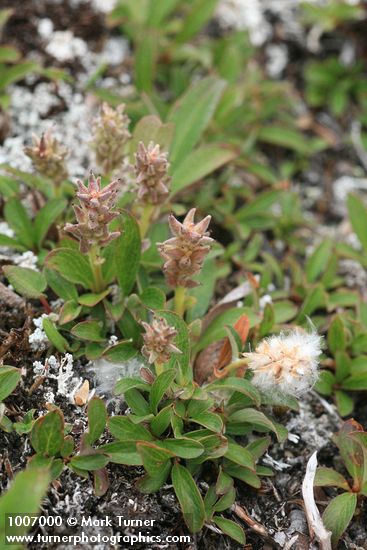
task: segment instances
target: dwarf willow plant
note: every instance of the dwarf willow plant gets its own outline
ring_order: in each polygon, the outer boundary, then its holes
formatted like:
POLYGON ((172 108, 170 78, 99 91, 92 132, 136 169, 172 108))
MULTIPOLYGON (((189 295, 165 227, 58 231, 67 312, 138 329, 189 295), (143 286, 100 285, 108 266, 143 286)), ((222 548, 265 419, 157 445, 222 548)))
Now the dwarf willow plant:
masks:
POLYGON ((359 423, 352 419, 345 422, 338 433, 334 435, 333 440, 337 447, 346 473, 346 477, 334 469, 321 466, 317 468, 314 485, 321 487, 332 487, 344 491, 332 499, 323 513, 324 526, 332 532, 332 543, 335 548, 340 538, 348 526, 357 510, 358 503, 367 495, 367 434, 359 423))
MULTIPOLYGON (((214 82, 206 82, 207 102, 196 105, 198 95, 190 93, 173 110, 174 124, 162 124, 157 117, 150 116, 140 119, 131 135, 124 105, 114 109, 104 104, 92 128, 93 138, 91 142, 98 164, 106 170, 107 179, 90 175, 88 185, 78 180, 76 197, 79 202, 73 204, 75 223, 67 199, 71 196, 66 165, 67 151, 50 133, 34 139, 33 146, 26 148, 37 174, 28 174, 4 167, 13 178, 6 188, 5 218, 14 233, 14 237, 0 235, 0 244, 23 251, 30 250, 38 254, 39 271, 13 265, 5 266, 4 272, 16 291, 31 299, 39 299, 48 313, 52 310, 47 301, 50 290, 64 302, 55 310, 59 320, 43 319, 44 329, 53 346, 60 352, 71 351, 93 359, 102 355, 124 361, 137 353, 141 340, 141 321, 147 321, 149 310, 164 308, 170 293, 159 273, 160 263, 156 243, 167 239, 167 230, 161 220, 163 214, 171 209, 174 194, 231 159, 226 155, 222 157, 219 150, 211 150, 212 160, 202 167, 192 161, 193 150, 210 120, 211 114, 219 93, 214 82), (18 194, 20 181, 31 187, 36 187, 43 197, 39 211, 33 217, 27 212, 18 194), (120 339, 111 356, 108 341, 111 329, 120 339), (188 129, 187 113, 196 107, 188 129), (108 181, 113 171, 122 177, 108 181)), ((184 292, 181 288, 176 291, 178 296, 175 307, 184 300, 184 292)), ((196 265, 203 263, 197 258, 196 265)))
MULTIPOLYGON (((113 173, 123 161, 122 176, 127 178, 125 168, 134 161, 132 191, 124 192, 122 179, 95 177, 92 172, 87 183, 78 180, 72 210, 66 207, 55 219, 60 238, 39 258, 40 271, 6 265, 4 272, 16 291, 40 302, 52 312, 48 300, 53 292, 62 302, 53 307, 56 315, 43 318, 43 329, 54 348, 93 360, 100 357, 122 363, 140 354, 151 366, 142 368, 140 376, 122 379, 116 386, 116 394, 123 394, 131 412, 127 415, 108 418, 103 400, 93 397, 88 406, 88 432, 75 441, 60 409, 49 404, 49 412, 36 420, 25 415, 23 422, 35 453, 29 467, 48 469, 53 480, 67 467, 86 478, 92 473, 97 494, 103 494, 108 489, 107 463, 142 465, 146 473, 138 485, 143 492, 156 492, 170 479, 189 529, 197 533, 206 522, 214 524, 242 544, 246 541, 242 527, 221 513, 237 509, 234 480, 238 479, 258 489, 261 485, 260 476, 272 473, 257 463, 272 440, 267 436, 254 437, 254 433, 274 432, 280 442, 287 438, 286 430, 272 417, 272 405, 281 405, 297 408, 296 396, 309 389, 315 381, 317 360, 320 353, 318 336, 299 333, 262 340, 266 335, 281 329, 270 305, 259 315, 257 285, 254 278, 250 287, 251 298, 238 308, 236 299, 223 308, 208 310, 216 287, 208 273, 216 271, 223 250, 209 235, 210 215, 199 219, 195 208, 188 211, 181 222, 177 216, 185 211, 174 202, 175 193, 227 162, 230 157, 220 155, 218 145, 209 148, 210 161, 200 165, 204 146, 194 149, 209 121, 220 91, 216 82, 206 81, 199 90, 206 91, 205 106, 198 89, 192 90, 173 109, 171 120, 176 126, 164 125, 155 117, 147 117, 138 122, 130 137, 124 110, 104 107, 94 132, 94 147, 99 165, 113 173), (116 441, 97 445, 106 426, 116 441), (115 140, 104 143, 103 136, 110 123, 115 140), (118 135, 123 143, 124 155, 114 147, 118 135), (211 343, 218 347, 218 353, 210 356, 211 343), (201 479, 204 469, 207 477, 206 485, 201 479), (213 367, 203 374, 203 365, 213 367), (118 341, 110 344, 111 333, 118 341)), ((63 154, 50 136, 43 136, 36 145, 34 165, 38 172, 50 173, 50 162, 62 172, 63 154)), ((11 393, 19 373, 3 372, 3 380, 8 380, 5 398, 11 393)), ((50 194, 58 202, 69 189, 58 181, 50 194)), ((218 273, 228 274, 225 264, 218 273)), ((17 428, 6 421, 8 430, 17 428)), ((25 233, 25 224, 16 227, 25 233)))
POLYGON ((138 482, 139 490, 148 493, 155 492, 170 480, 180 504, 186 524, 193 533, 199 531, 205 523, 212 523, 241 543, 245 543, 245 536, 240 526, 220 513, 231 510, 236 498, 234 479, 238 479, 256 488, 261 488, 261 475, 272 475, 270 470, 256 464, 271 442, 269 436, 247 439, 253 431, 274 431, 280 441, 285 439, 286 431, 273 418, 260 411, 261 395, 248 379, 232 376, 212 382, 201 388, 193 381, 189 355, 189 336, 186 325, 178 315, 170 312, 160 312, 161 319, 156 321, 155 331, 160 333, 159 345, 151 339, 151 332, 146 332, 145 347, 151 361, 155 357, 155 372, 144 369, 141 378, 124 378, 116 386, 116 394, 123 394, 131 411, 128 415, 111 417, 108 421, 108 429, 117 440, 99 448, 109 455, 111 462, 130 465, 142 465, 146 473, 138 482), (176 346, 180 348, 181 354, 171 347, 172 332, 167 336, 166 323, 177 328, 176 346), (208 486, 200 481, 205 470, 208 486), (235 441, 238 435, 242 435, 242 444, 235 441), (169 352, 171 356, 168 362, 162 363, 169 352))

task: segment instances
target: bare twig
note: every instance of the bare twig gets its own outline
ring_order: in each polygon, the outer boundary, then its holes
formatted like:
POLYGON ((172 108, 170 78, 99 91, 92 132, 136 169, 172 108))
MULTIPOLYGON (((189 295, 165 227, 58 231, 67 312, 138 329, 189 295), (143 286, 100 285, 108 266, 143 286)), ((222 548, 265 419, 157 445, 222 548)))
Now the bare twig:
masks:
POLYGON ((318 509, 315 502, 314 495, 314 481, 317 465, 317 452, 315 451, 308 461, 305 475, 302 486, 302 491, 304 502, 306 516, 311 537, 315 536, 320 545, 320 550, 331 550, 331 532, 326 529, 323 523, 318 509))
POLYGON ((284 546, 284 549, 282 550, 290 550, 297 541, 298 543, 299 534, 295 534, 284 546))
POLYGON ((234 513, 246 523, 252 530, 256 532, 263 537, 268 538, 269 534, 265 527, 249 516, 246 510, 235 502, 231 508, 234 513))
POLYGON ((18 295, 2 283, 0 283, 0 303, 6 304, 10 307, 15 308, 23 308, 25 304, 25 301, 18 295))

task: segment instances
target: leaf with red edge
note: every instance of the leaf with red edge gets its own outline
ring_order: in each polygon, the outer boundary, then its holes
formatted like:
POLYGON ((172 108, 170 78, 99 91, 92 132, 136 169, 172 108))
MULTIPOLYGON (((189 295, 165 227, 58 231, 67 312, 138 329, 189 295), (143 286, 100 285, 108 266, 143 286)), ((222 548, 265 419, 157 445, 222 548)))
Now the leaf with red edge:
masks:
POLYGON ((340 430, 333 438, 334 443, 338 446, 341 456, 346 468, 353 480, 356 487, 361 487, 363 483, 365 467, 365 453, 361 443, 356 440, 356 434, 360 433, 364 433, 363 427, 353 419, 350 419, 344 423, 340 430))

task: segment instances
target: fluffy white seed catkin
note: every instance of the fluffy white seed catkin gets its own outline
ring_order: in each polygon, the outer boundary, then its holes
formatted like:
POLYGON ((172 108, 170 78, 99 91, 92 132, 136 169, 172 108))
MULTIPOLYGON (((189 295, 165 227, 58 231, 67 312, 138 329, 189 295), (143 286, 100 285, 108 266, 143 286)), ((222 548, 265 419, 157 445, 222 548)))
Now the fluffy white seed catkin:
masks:
POLYGON ((271 337, 261 341, 253 352, 243 354, 248 360, 248 365, 254 374, 252 383, 264 393, 274 392, 284 395, 300 396, 312 388, 318 377, 318 363, 321 352, 321 346, 322 338, 315 332, 308 332, 299 329, 271 337))

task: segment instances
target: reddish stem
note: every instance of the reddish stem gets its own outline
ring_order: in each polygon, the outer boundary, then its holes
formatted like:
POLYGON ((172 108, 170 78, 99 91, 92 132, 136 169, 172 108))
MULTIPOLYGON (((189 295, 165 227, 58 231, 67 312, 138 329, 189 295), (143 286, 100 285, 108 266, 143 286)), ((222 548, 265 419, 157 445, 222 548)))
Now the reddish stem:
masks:
POLYGON ((50 305, 45 297, 41 296, 40 299, 40 301, 43 306, 46 313, 49 314, 52 312, 52 309, 50 305))

